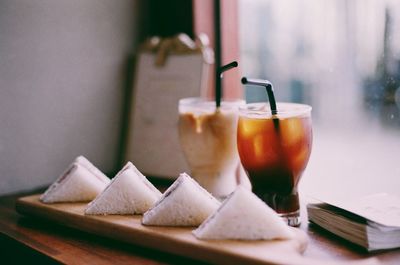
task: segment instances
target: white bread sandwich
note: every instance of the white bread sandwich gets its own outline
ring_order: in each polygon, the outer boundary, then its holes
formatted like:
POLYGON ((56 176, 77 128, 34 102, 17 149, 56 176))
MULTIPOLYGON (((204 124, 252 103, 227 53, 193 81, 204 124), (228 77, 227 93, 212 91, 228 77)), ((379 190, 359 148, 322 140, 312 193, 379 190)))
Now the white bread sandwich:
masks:
POLYGON ((81 155, 82 156, 79 156, 73 161, 83 166, 87 169, 93 174, 97 176, 98 178, 103 180, 105 183, 109 183, 110 179, 101 171, 95 166, 85 157, 81 155))
POLYGON ((45 203, 68 202, 83 202, 92 200, 106 187, 110 180, 106 176, 106 178, 99 177, 90 172, 85 166, 75 161, 61 175, 44 193, 40 198, 41 201, 45 203))
POLYGON ((217 211, 201 224, 197 229, 193 231, 194 235, 199 239, 225 239, 248 240, 256 240, 287 239, 293 237, 293 233, 290 229, 277 214, 277 213, 268 206, 252 192, 240 186, 238 186, 233 193, 228 196, 217 211))
POLYGON ((216 199, 187 174, 182 172, 179 177, 164 193, 158 202, 148 211, 144 215, 141 223, 145 225, 164 226, 198 226, 219 207, 220 202, 216 199))
POLYGON ((94 215, 103 214, 103 215, 110 214, 141 214, 147 211, 161 196, 161 192, 151 184, 143 174, 129 161, 117 174, 103 192, 98 195, 92 202, 90 202, 85 211, 85 214, 90 214, 94 215))

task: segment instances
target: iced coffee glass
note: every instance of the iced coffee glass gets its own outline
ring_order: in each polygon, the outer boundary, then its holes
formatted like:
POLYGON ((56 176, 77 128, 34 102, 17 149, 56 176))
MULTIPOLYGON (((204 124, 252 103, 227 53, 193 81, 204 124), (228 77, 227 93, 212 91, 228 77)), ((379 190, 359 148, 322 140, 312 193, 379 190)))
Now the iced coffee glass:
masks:
POLYGON ((253 192, 263 200, 292 226, 297 226, 300 224, 299 209, 298 183, 310 157, 312 144, 312 133, 311 106, 301 104, 289 103, 277 103, 278 114, 272 116, 270 108, 268 103, 253 103, 240 107, 237 137, 238 149, 241 162, 249 177, 253 187, 253 192))
POLYGON ((201 185, 216 197, 223 198, 233 191, 237 185, 243 183, 247 180, 248 187, 249 183, 244 171, 241 166, 237 150, 237 132, 238 112, 239 106, 244 106, 245 102, 242 100, 222 101, 220 108, 216 108, 215 101, 208 100, 200 98, 187 98, 179 100, 179 124, 178 124, 180 143, 191 172, 191 176, 201 185))

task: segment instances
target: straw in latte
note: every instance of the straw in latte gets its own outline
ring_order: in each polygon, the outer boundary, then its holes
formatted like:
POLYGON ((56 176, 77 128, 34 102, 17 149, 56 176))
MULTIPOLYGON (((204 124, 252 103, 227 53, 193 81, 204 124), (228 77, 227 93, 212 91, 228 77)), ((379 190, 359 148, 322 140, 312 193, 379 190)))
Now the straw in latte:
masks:
MULTIPOLYGON (((181 147, 190 170, 190 174, 197 182, 214 196, 219 198, 223 198, 230 194, 239 184, 244 185, 250 188, 249 181, 240 164, 237 151, 236 134, 239 106, 244 105, 245 101, 241 99, 225 100, 221 101, 221 93, 216 93, 215 101, 202 98, 184 98, 179 101, 179 120, 178 124, 179 136, 181 147)), ((232 62, 218 69, 218 79, 228 70, 237 67, 237 62, 232 62)))

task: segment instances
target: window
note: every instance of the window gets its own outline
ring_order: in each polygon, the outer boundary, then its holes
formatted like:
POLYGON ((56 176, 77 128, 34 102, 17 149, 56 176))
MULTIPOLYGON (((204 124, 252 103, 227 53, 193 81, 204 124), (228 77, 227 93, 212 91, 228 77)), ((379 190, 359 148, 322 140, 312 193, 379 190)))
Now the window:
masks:
MULTIPOLYGON (((313 119, 314 135, 313 152, 308 166, 303 176, 300 188, 304 193, 316 196, 335 197, 339 195, 349 197, 384 191, 400 195, 400 6, 399 1, 362 0, 330 0, 326 1, 310 0, 291 1, 287 0, 276 1, 268 0, 239 0, 239 22, 241 65, 243 74, 247 76, 268 79, 273 82, 277 100, 282 101, 303 102, 313 106, 313 119)), ((246 88, 247 101, 260 101, 267 100, 264 90, 253 88, 246 88)))

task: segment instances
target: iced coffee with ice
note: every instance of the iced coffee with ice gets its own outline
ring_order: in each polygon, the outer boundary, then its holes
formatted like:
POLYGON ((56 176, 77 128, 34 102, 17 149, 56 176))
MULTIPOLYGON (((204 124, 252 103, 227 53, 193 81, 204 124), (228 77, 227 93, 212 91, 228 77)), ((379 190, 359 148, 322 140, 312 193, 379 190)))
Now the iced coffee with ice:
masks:
POLYGON ((300 224, 300 210, 298 188, 298 184, 310 157, 312 146, 312 135, 311 106, 302 104, 288 103, 277 103, 277 114, 272 114, 268 103, 252 103, 240 108, 239 114, 238 131, 238 149, 241 161, 250 179, 253 186, 253 192, 263 200, 291 225, 296 226, 300 224))
POLYGON ((228 195, 239 184, 249 187, 250 184, 240 162, 237 149, 237 135, 238 107, 245 104, 244 100, 227 101, 223 101, 220 108, 217 109, 214 101, 209 101, 199 98, 186 98, 179 101, 179 134, 181 146, 190 169, 192 177, 196 179, 200 184, 215 196, 222 198, 228 195))

